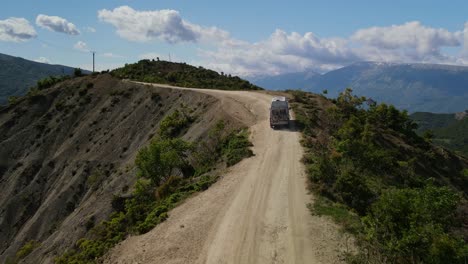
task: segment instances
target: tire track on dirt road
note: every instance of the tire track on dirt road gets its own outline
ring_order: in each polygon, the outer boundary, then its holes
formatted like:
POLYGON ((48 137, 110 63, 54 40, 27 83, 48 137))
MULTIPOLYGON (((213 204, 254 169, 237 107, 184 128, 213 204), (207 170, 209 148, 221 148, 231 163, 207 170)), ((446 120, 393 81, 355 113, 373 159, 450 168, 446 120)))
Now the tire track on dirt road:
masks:
MULTIPOLYGON (((220 180, 207 190, 189 199, 169 213, 170 217, 147 234, 128 238, 113 249, 106 257, 105 263, 271 263, 340 263, 340 251, 344 247, 345 239, 338 233, 338 227, 328 219, 312 215, 307 207, 313 198, 307 193, 306 186, 305 168, 300 161, 303 155, 303 150, 300 144, 300 133, 296 131, 271 129, 269 125, 269 108, 272 96, 264 92, 206 90, 199 89, 190 89, 218 98, 221 102, 222 109, 249 126, 255 156, 245 160, 230 168, 220 180)), ((169 86, 157 85, 162 87, 175 88, 169 86)))

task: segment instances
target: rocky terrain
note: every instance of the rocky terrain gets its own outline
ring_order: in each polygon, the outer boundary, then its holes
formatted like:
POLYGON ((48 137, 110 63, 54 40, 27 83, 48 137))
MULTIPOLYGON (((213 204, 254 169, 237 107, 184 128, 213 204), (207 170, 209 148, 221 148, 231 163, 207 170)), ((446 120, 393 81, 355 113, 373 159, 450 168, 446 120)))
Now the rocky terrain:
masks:
POLYGON ((14 104, 0 109, 0 203, 0 262, 4 263, 7 257, 11 257, 28 242, 37 241, 39 246, 24 259, 24 263, 51 263, 54 256, 58 255, 71 246, 97 223, 106 218, 112 210, 111 203, 113 196, 129 194, 136 179, 133 164, 137 151, 153 137, 163 117, 177 109, 185 108, 196 118, 184 137, 189 140, 196 140, 204 137, 209 129, 220 119, 228 120, 229 126, 239 126, 240 122, 228 118, 220 108, 219 101, 213 97, 189 91, 184 92, 158 88, 121 81, 107 74, 76 78, 58 84, 53 87, 23 98, 14 104))

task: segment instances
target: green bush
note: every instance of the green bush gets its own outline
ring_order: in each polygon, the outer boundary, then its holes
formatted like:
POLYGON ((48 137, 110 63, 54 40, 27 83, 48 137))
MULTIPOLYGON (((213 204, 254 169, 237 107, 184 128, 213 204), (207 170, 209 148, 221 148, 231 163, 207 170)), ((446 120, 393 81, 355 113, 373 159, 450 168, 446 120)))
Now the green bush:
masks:
POLYGON ((79 77, 83 76, 82 70, 79 68, 75 68, 74 71, 74 75, 75 77, 79 77))
POLYGON ((8 105, 11 106, 16 105, 18 103, 19 99, 19 97, 15 96, 9 96, 8 99, 8 105))
POLYGON ((322 216, 327 216, 331 217, 334 221, 342 226, 344 230, 349 232, 353 234, 356 234, 362 230, 362 225, 360 219, 358 215, 349 211, 348 207, 345 206, 339 203, 335 203, 328 199, 324 197, 318 196, 314 201, 314 203, 309 205, 310 208, 314 214, 322 216))
POLYGON ((302 143, 307 149, 304 159, 312 190, 321 196, 312 207, 315 213, 331 216, 348 230, 357 235, 358 242, 364 253, 347 259, 352 263, 463 263, 468 253, 467 244, 460 236, 464 231, 454 216, 457 206, 462 207, 460 196, 451 190, 456 190, 466 195, 465 181, 468 177, 464 176, 465 165, 453 156, 443 156, 430 145, 430 134, 425 140, 417 135, 414 131, 417 127, 405 111, 400 111, 390 105, 374 103, 364 106, 365 98, 353 96, 351 89, 347 89, 334 101, 335 105, 322 112, 320 123, 325 126, 321 130, 331 133, 329 137, 318 138, 313 132, 318 116, 313 110, 316 104, 307 93, 293 91, 293 106, 297 117, 302 124, 303 138, 302 143), (357 212, 362 217, 362 223, 349 228, 349 220, 353 218, 348 210, 357 212), (429 179, 436 185, 447 187, 428 186, 429 179))
POLYGON ((154 185, 158 185, 171 176, 176 168, 180 169, 189 166, 188 159, 188 152, 192 149, 191 144, 179 138, 173 139, 162 139, 156 138, 151 141, 149 146, 145 147, 138 152, 135 162, 138 172, 138 176, 150 179, 154 185))
POLYGON ((41 245, 39 242, 32 240, 23 245, 23 247, 17 252, 16 256, 20 259, 22 259, 28 255, 35 249, 41 245))
POLYGON ((358 175, 351 171, 345 171, 339 175, 334 185, 334 190, 341 202, 356 210, 360 215, 364 215, 366 212, 368 207, 371 203, 374 195, 368 186, 363 177, 358 175))
POLYGON ((165 138, 172 138, 177 136, 181 133, 183 129, 187 128, 192 121, 193 121, 191 117, 184 113, 176 109, 173 113, 165 117, 160 123, 159 133, 160 137, 165 138))
POLYGON ((253 152, 250 148, 252 145, 248 138, 248 134, 247 130, 242 130, 236 133, 231 133, 224 141, 222 151, 223 156, 226 158, 226 162, 228 166, 232 166, 240 161, 244 158, 253 156, 253 152))
POLYGON ((57 77, 53 76, 48 76, 50 77, 47 77, 38 81, 36 85, 37 89, 42 90, 52 87, 54 85, 67 79, 69 79, 69 76, 61 76, 57 77))
POLYGON ((468 247, 462 240, 450 234, 450 230, 454 223, 457 205, 460 199, 459 195, 445 187, 435 187, 430 185, 422 189, 391 189, 383 193, 381 197, 373 204, 369 215, 364 218, 366 238, 371 244, 379 246, 375 249, 391 263, 463 263, 468 256, 468 247))

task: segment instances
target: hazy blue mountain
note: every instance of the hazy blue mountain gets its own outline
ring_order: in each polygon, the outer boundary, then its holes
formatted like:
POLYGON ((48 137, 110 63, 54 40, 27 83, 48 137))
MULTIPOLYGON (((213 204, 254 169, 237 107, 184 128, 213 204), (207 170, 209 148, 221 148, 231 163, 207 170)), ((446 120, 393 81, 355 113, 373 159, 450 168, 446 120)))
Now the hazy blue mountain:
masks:
POLYGON ((312 71, 308 72, 291 73, 274 76, 259 76, 247 78, 248 80, 261 87, 272 90, 297 89, 301 89, 305 87, 305 84, 310 83, 315 77, 320 76, 320 74, 312 71))
POLYGON ((25 94, 31 86, 34 86, 38 80, 52 75, 54 76, 67 74, 68 75, 73 73, 74 68, 60 65, 53 65, 26 60, 22 58, 10 56, 4 54, 0 54, 0 105, 6 104, 9 96, 20 96, 25 94))
MULTIPOLYGON (((324 89, 328 90, 330 96, 334 97, 346 87, 352 87, 356 95, 363 95, 371 98, 379 102, 391 103, 400 108, 409 110, 411 112, 421 111, 439 113, 461 112, 468 109, 468 67, 430 64, 402 64, 367 62, 361 62, 320 75, 315 75, 310 78, 305 79, 298 74, 294 87, 314 92, 321 93, 324 89)), ((283 83, 281 75, 270 78, 278 83, 283 83)), ((269 85, 262 85, 253 80, 254 83, 268 89, 269 85)), ((284 85, 283 89, 291 88, 291 85, 284 85)), ((265 77, 261 82, 268 83, 265 77)), ((284 79, 290 78, 288 73, 284 79)))

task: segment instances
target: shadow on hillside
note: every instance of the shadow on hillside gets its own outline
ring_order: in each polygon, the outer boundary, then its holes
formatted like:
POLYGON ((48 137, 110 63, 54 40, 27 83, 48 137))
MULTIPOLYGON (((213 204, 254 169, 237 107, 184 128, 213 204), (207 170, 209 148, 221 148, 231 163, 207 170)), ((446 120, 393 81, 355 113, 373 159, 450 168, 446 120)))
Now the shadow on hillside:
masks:
POLYGON ((302 130, 303 126, 303 124, 296 120, 290 120, 289 125, 290 126, 278 126, 274 128, 271 129, 275 130, 284 131, 295 132, 299 132, 302 130))

